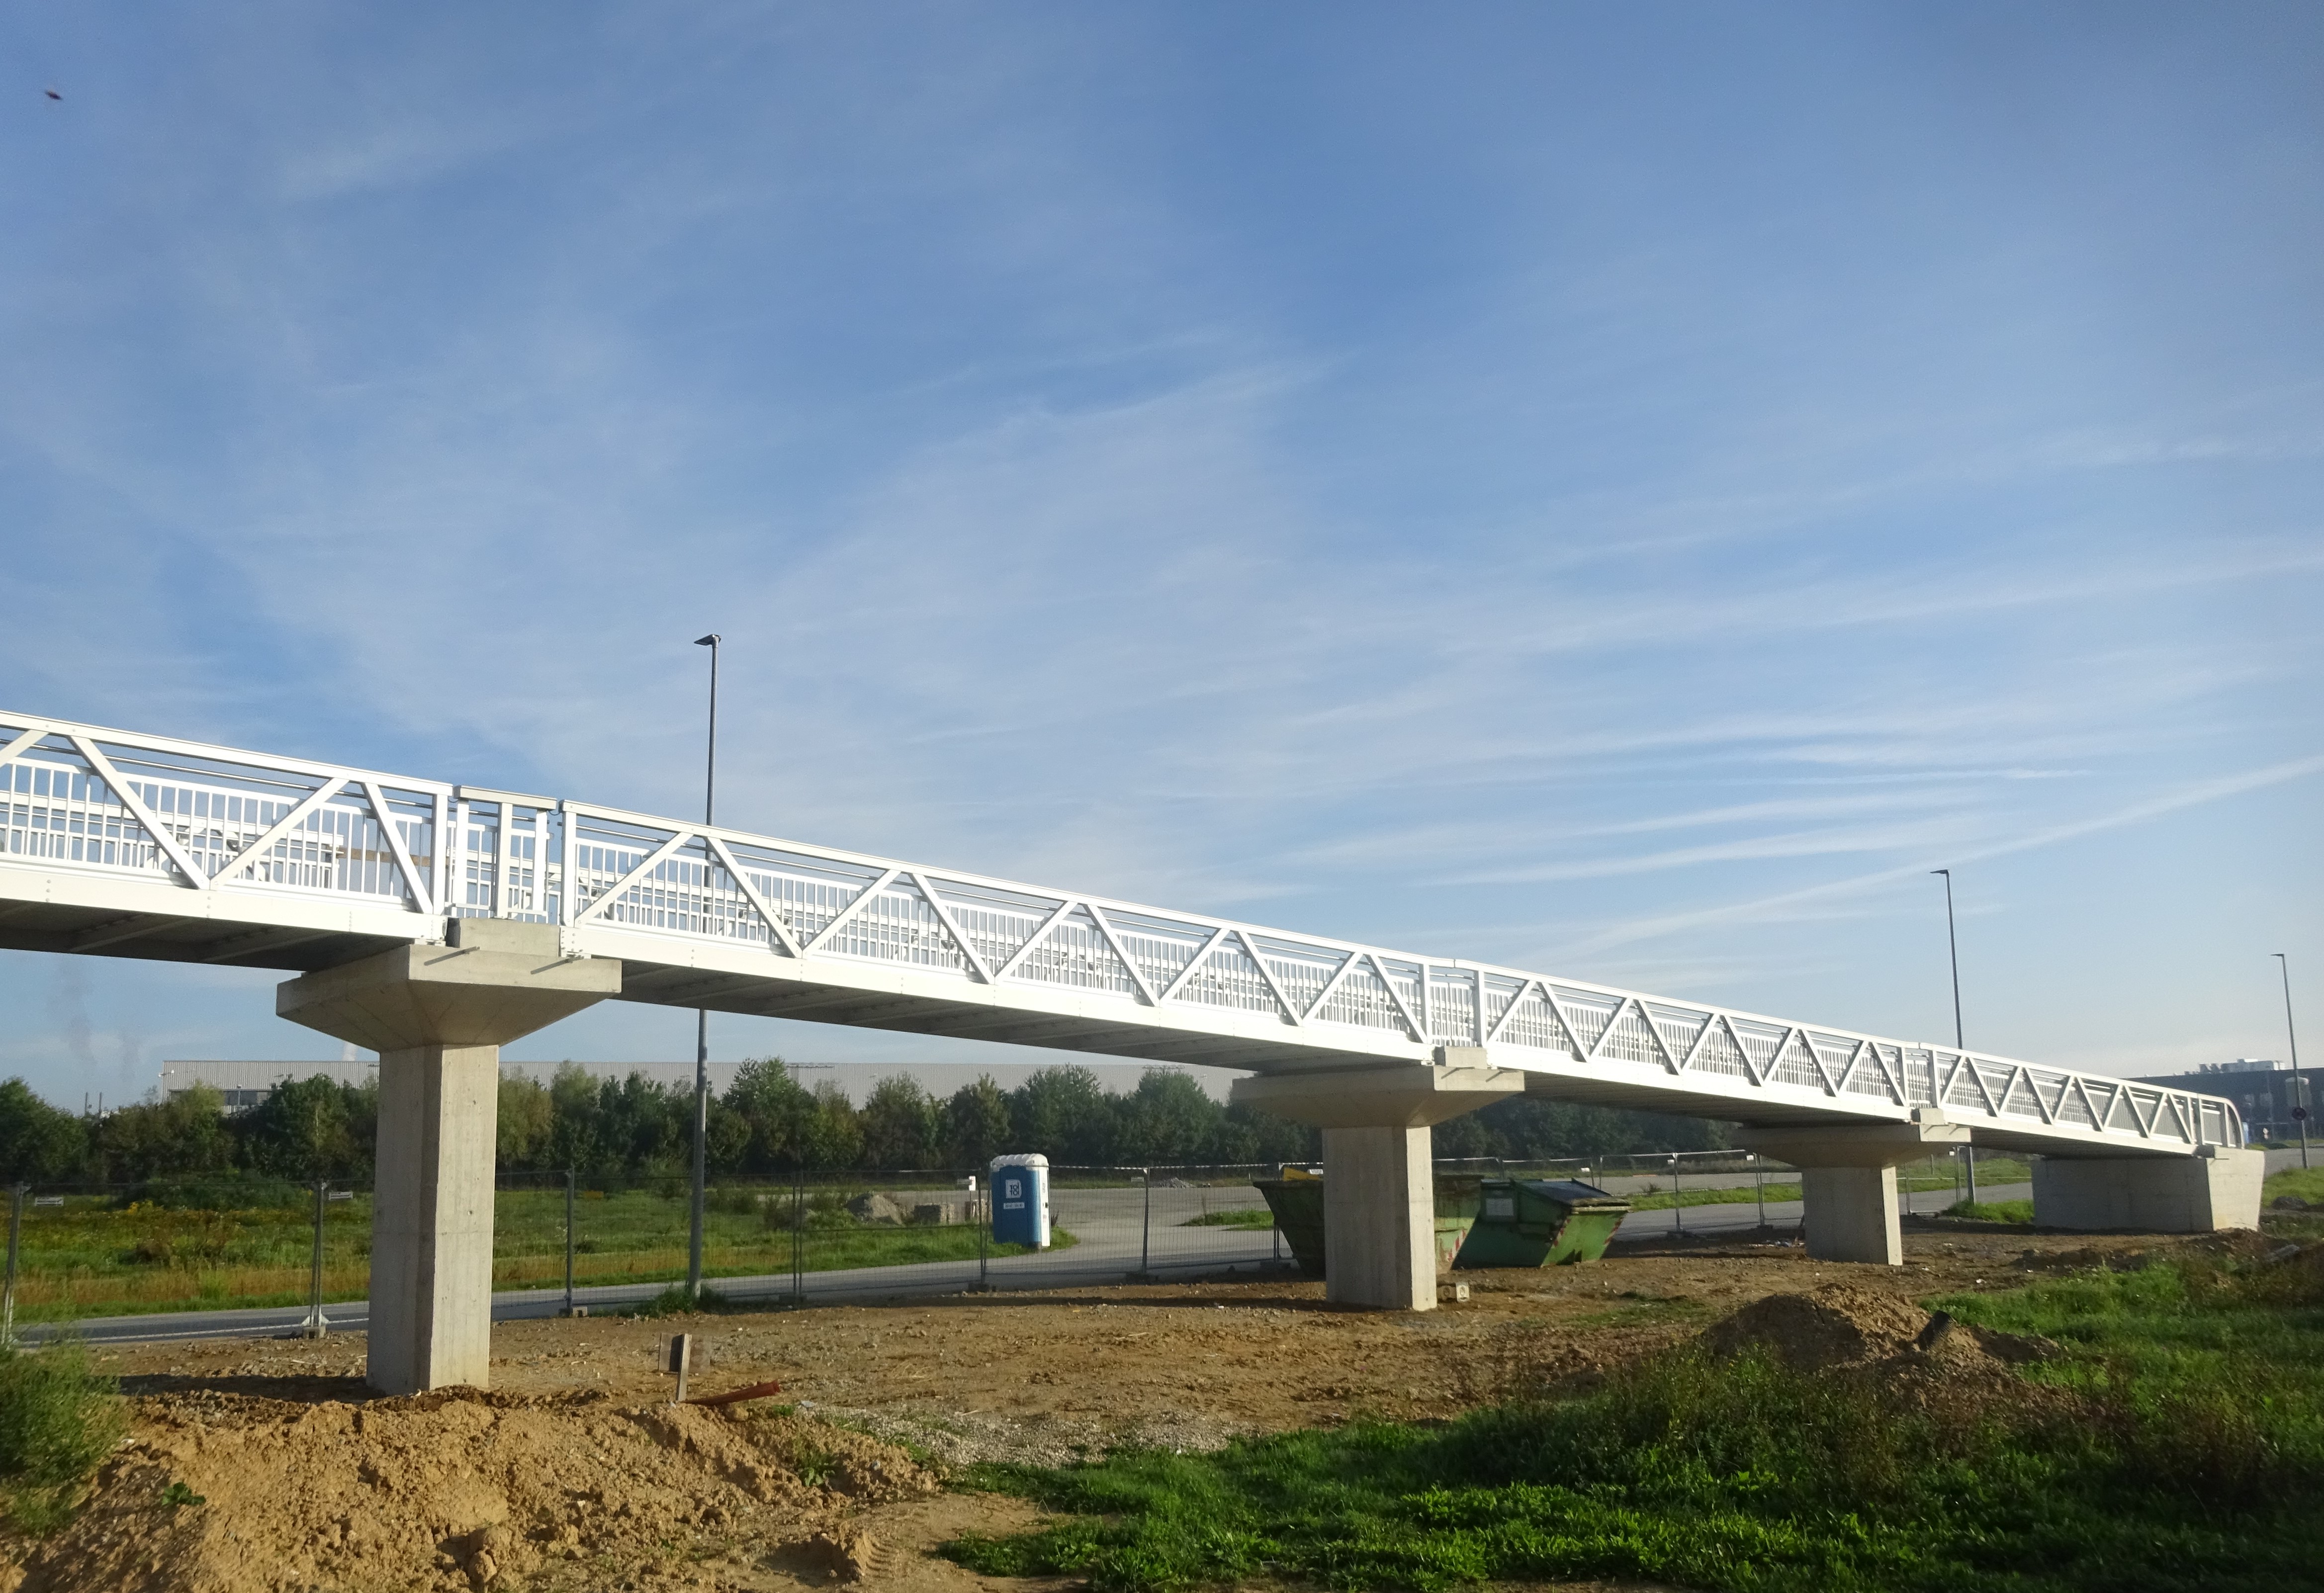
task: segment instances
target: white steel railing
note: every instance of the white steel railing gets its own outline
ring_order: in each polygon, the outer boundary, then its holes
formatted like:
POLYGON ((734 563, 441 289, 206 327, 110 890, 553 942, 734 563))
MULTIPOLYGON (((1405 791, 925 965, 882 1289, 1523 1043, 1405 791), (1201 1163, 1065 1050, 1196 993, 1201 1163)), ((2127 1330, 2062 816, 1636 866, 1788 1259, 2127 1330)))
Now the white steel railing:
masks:
POLYGON ((2210 1097, 1457 960, 1439 959, 912 864, 565 800, 379 774, 58 722, 0 716, 0 865, 140 878, 196 890, 350 900, 411 914, 415 939, 439 934, 442 916, 497 916, 749 948, 779 962, 882 963, 1005 991, 1074 991, 1186 1017, 1261 1015, 1296 1035, 1370 1035, 1386 1054, 1441 1044, 1492 1045, 1519 1065, 1628 1064, 1669 1077, 1729 1084, 1738 1100, 1781 1086, 1831 1100, 1941 1107, 1949 1116, 2060 1136, 2107 1133, 2168 1145, 2241 1144, 2242 1122, 2232 1102, 2210 1097))

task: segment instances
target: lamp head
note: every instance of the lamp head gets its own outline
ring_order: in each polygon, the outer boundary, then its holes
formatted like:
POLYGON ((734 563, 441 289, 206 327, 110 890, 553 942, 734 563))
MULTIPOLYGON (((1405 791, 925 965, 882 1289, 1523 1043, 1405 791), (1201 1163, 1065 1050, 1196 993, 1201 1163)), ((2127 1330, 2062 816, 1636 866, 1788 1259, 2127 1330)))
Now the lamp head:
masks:
POLYGON ((721 641, 723 637, 716 633, 713 633, 696 640, 694 645, 716 647, 721 641))
POLYGON ((1943 875, 1950 879, 1950 868, 1940 868, 1930 871, 1932 876, 1943 875))

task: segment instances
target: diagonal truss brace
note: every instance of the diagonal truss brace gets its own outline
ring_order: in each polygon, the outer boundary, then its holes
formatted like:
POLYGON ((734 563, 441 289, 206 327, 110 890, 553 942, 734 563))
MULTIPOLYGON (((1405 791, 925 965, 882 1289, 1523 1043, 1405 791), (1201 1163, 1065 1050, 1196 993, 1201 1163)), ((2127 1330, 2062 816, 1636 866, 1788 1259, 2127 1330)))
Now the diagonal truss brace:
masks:
POLYGON ((88 736, 73 733, 68 738, 184 876, 190 889, 208 891, 212 882, 201 868, 143 802, 88 736))

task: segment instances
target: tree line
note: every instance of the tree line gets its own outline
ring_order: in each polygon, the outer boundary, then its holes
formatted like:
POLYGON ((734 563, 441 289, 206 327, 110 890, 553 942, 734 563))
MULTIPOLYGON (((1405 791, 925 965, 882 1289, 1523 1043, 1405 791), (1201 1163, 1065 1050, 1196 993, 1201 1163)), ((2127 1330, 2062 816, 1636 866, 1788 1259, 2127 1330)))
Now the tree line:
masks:
MULTIPOLYGON (((1318 1131, 1246 1107, 1216 1102, 1186 1073, 1152 1069, 1128 1093, 1110 1093, 1091 1068, 1072 1064, 1044 1068, 1010 1091, 985 1076, 940 1100, 904 1073, 881 1080, 860 1108, 834 1082, 804 1086, 779 1057, 745 1061, 729 1087, 707 1102, 707 1161, 714 1175, 766 1175, 852 1169, 975 1171, 1003 1153, 1040 1152, 1060 1165, 1213 1165, 1314 1161, 1321 1154, 1318 1131)), ((50 1106, 18 1078, 0 1083, 0 1179, 40 1184, 123 1184, 217 1174, 362 1180, 370 1176, 377 1116, 377 1083, 348 1084, 320 1076, 280 1082, 256 1106, 229 1116, 217 1090, 198 1086, 87 1118, 50 1106)), ((499 1082, 497 1163, 507 1173, 572 1171, 595 1180, 680 1176, 691 1167, 693 1091, 644 1077, 600 1078, 567 1063, 547 1082, 507 1073, 499 1082)), ((1718 1146, 1725 1143, 1720 1124, 1518 1098, 1436 1127, 1435 1155, 1526 1160, 1718 1146)))

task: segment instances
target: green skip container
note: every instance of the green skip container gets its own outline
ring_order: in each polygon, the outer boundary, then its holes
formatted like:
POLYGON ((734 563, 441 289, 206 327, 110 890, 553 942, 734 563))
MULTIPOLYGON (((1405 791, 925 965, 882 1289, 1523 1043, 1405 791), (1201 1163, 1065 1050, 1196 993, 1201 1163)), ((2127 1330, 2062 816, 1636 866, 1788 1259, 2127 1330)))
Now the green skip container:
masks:
POLYGON ((1479 1208, 1454 1262, 1461 1268, 1530 1268, 1600 1260, 1630 1205, 1628 1201, 1582 1181, 1480 1180, 1479 1208))
MULTIPOLYGON (((1254 1180, 1304 1275, 1320 1279, 1325 1275, 1324 1180, 1311 1174, 1295 1174, 1277 1180, 1254 1180)), ((1438 1274, 1448 1272, 1465 1254, 1479 1217, 1487 1182, 1471 1174, 1440 1174, 1434 1181, 1434 1244, 1438 1274)))

